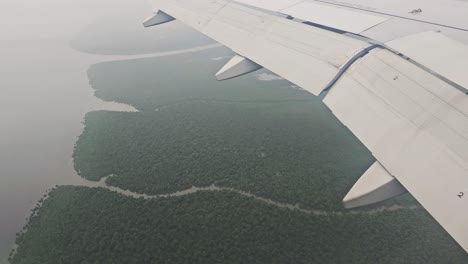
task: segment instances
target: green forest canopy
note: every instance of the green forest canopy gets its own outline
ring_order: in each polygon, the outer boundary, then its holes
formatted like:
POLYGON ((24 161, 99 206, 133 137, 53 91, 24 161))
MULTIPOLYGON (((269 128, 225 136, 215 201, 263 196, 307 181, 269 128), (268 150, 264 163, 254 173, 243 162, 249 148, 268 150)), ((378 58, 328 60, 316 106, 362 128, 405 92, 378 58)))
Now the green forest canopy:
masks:
MULTIPOLYGON (((319 100, 281 80, 269 82, 257 80, 255 74, 222 83, 213 80, 213 73, 225 63, 230 52, 225 48, 177 56, 96 64, 89 71, 90 81, 100 98, 130 104, 139 109, 139 113, 93 112, 88 114, 85 121, 85 130, 76 145, 74 155, 76 169, 82 177, 96 181, 111 174, 117 175, 108 179, 109 184, 137 192, 151 194, 169 193, 195 186, 217 185, 231 187, 277 201, 325 211, 330 215, 309 215, 296 210, 281 209, 233 192, 202 192, 182 197, 152 200, 132 199, 103 189, 79 187, 60 187, 50 193, 50 197, 30 220, 27 226, 28 232, 18 235, 19 248, 12 263, 321 263, 466 263, 467 255, 424 210, 406 206, 402 209, 377 213, 344 211, 341 204, 342 197, 374 160, 365 148, 330 112, 319 100)), ((414 204, 411 196, 383 204, 414 204)))
POLYGON ((203 192, 181 197, 154 200, 134 199, 99 188, 73 187, 60 187, 51 192, 38 214, 30 220, 29 231, 18 236, 19 250, 12 262, 18 263, 195 263, 360 263, 396 264, 401 263, 468 263, 467 254, 421 209, 409 209, 373 214, 353 214, 322 216, 307 215, 297 211, 276 208, 259 201, 230 192, 203 192))

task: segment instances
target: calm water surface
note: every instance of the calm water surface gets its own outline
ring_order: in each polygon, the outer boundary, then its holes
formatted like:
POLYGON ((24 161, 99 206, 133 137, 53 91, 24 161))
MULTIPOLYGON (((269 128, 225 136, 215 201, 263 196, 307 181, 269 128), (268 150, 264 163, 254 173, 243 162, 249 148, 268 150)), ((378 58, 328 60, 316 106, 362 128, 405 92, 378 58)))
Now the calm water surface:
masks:
MULTIPOLYGON (((71 49, 70 44, 76 49, 95 53, 118 54, 146 54, 165 56, 172 53, 152 54, 157 52, 170 50, 168 44, 158 45, 167 36, 179 43, 181 38, 186 39, 188 34, 194 37, 193 32, 176 24, 144 32, 140 23, 151 11, 151 7, 143 0, 96 1, 47 0, 36 3, 19 0, 13 3, 0 3, 0 21, 7 29, 0 40, 0 132, 0 264, 7 263, 7 257, 14 243, 16 233, 23 227, 31 209, 47 190, 56 185, 87 185, 88 183, 77 175, 73 167, 72 155, 74 145, 83 128, 82 120, 87 112, 100 109, 119 111, 136 111, 133 107, 126 105, 104 102, 94 97, 86 75, 91 64, 110 60, 134 58, 149 55, 94 55, 71 49), (124 43, 116 41, 130 35, 132 40, 124 43), (109 44, 109 52, 100 52, 106 49, 109 44), (18 22, 18 16, 25 18, 18 22), (40 17, 33 16, 40 13, 40 17)), ((190 47, 213 43, 200 37, 191 42, 185 41, 185 46, 177 46, 177 49, 189 49, 182 52, 191 52, 190 47)))

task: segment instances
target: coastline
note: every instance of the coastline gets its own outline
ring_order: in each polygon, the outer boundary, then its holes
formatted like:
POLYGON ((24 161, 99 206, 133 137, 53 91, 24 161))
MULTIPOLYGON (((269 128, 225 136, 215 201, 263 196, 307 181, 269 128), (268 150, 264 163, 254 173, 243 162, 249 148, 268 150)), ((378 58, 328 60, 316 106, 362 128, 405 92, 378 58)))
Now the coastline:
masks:
POLYGON ((67 38, 38 41, 32 48, 30 42, 25 40, 0 45, 5 53, 5 66, 9 67, 7 71, 11 77, 0 81, 4 87, 11 87, 6 92, 9 101, 4 104, 5 109, 22 109, 22 113, 16 113, 15 119, 5 125, 12 128, 1 138, 0 145, 5 145, 10 153, 5 153, 5 164, 0 172, 6 179, 0 178, 5 189, 0 192, 2 216, 0 248, 0 263, 7 263, 8 254, 14 246, 15 236, 27 223, 26 219, 30 217, 30 211, 51 187, 58 185, 69 185, 86 186, 90 183, 78 175, 74 169, 72 157, 75 143, 83 131, 85 115, 89 112, 102 110, 107 111, 138 112, 133 106, 114 102, 108 102, 96 97, 86 74, 91 65, 99 62, 181 54, 219 47, 219 44, 213 44, 181 50, 137 55, 100 55, 85 53, 72 49, 67 38), (26 78, 19 80, 12 79, 18 71, 26 78), (21 98, 26 89, 33 94, 27 98, 21 98), (25 145, 34 146, 28 149, 27 157, 23 158, 25 145), (42 86, 48 89, 41 90, 42 86), (22 101, 18 106, 17 101, 22 101), (22 162, 18 164, 20 157, 22 162))

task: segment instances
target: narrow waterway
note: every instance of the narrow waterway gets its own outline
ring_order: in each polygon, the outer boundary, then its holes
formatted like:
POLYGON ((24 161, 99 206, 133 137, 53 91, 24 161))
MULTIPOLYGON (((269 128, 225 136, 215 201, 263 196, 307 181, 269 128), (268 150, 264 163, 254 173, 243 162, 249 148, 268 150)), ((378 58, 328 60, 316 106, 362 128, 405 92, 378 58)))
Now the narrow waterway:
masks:
POLYGON ((405 206, 396 205, 388 206, 383 206, 369 210, 362 210, 358 209, 343 211, 330 211, 324 210, 304 209, 297 205, 275 201, 267 198, 261 197, 251 193, 227 187, 221 187, 214 184, 206 187, 200 187, 192 186, 191 188, 167 194, 151 195, 136 193, 113 186, 107 185, 106 182, 107 178, 114 176, 112 175, 103 178, 98 182, 88 182, 82 186, 97 188, 103 188, 123 195, 129 197, 137 199, 143 198, 144 199, 155 199, 184 196, 200 192, 226 191, 235 193, 242 196, 251 198, 272 206, 283 209, 296 210, 303 213, 316 216, 344 215, 345 214, 365 214, 370 215, 388 211, 393 211, 405 209, 419 209, 422 207, 417 205, 405 206))

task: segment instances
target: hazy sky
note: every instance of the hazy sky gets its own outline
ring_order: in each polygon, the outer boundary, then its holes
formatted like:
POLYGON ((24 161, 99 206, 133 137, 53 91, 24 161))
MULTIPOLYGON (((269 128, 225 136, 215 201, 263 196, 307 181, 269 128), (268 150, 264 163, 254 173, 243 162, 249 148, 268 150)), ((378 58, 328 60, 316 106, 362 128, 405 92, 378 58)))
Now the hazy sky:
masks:
POLYGON ((0 23, 2 26, 2 33, 0 37, 2 42, 23 39, 51 38, 76 35, 83 26, 91 23, 100 17, 105 16, 114 15, 120 13, 124 14, 132 10, 147 8, 149 16, 151 13, 151 8, 148 0, 46 0, 2 0, 0 3, 0 23))

